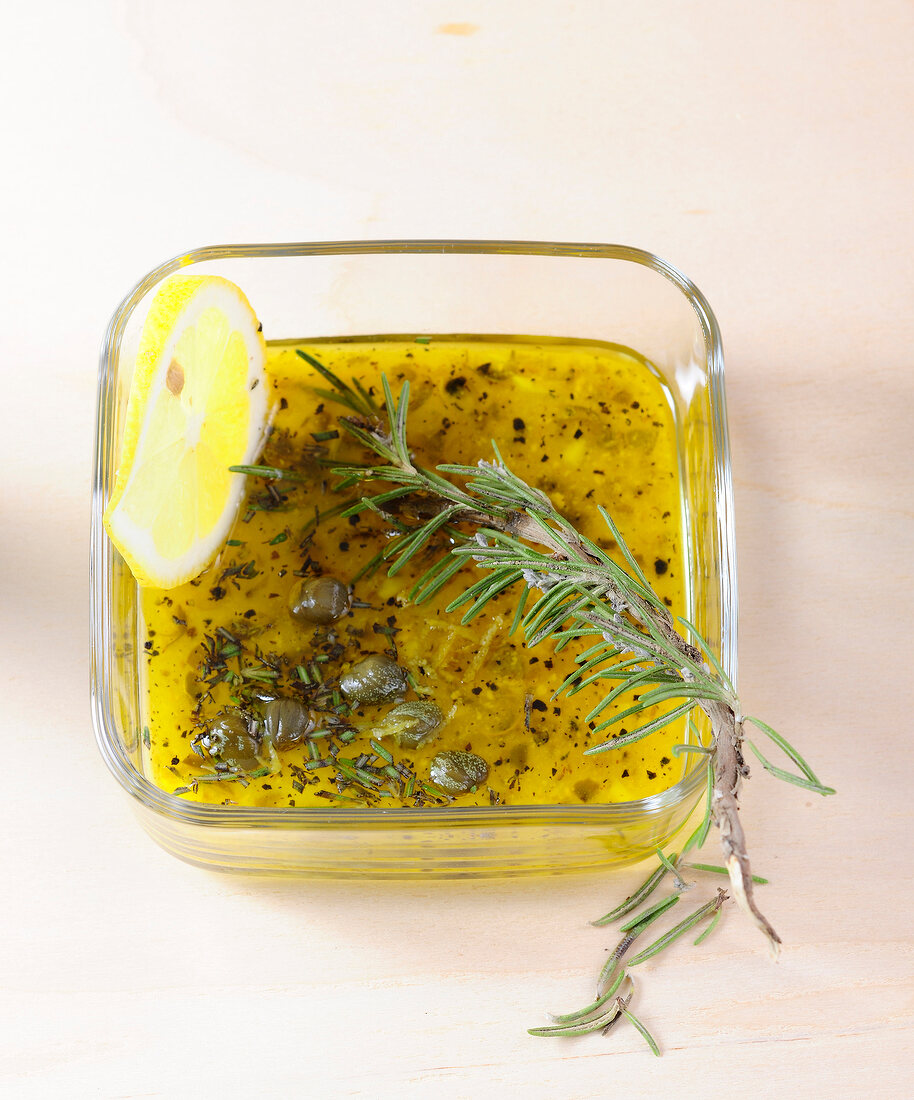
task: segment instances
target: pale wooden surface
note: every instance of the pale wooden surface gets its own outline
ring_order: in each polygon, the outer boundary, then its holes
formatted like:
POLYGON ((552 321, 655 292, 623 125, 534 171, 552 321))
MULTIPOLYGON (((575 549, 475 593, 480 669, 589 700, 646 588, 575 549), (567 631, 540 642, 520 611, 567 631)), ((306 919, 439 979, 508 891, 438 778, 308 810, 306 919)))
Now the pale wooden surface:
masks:
POLYGON ((911 775, 912 346, 912 7, 905 2, 847 3, 481 3, 62 3, 7 6, 2 97, 5 133, 2 357, 3 537, 0 731, 3 735, 0 1091, 9 1096, 706 1096, 903 1097, 913 1094, 911 775), (632 1031, 564 1044, 528 1039, 523 1029, 585 998, 610 938, 588 926, 635 878, 392 888, 262 882, 203 874, 163 854, 141 832, 93 746, 87 702, 86 555, 95 361, 106 320, 123 293, 151 266, 185 247, 219 242, 403 235, 620 241, 652 249, 684 269, 708 294, 725 334, 740 556, 742 689, 748 706, 789 733, 841 795, 823 803, 761 775, 749 784, 743 811, 758 868, 774 879, 763 900, 787 945, 780 963, 769 961, 759 937, 733 914, 702 950, 683 947, 647 973, 638 1008, 667 1052, 655 1062, 632 1031))

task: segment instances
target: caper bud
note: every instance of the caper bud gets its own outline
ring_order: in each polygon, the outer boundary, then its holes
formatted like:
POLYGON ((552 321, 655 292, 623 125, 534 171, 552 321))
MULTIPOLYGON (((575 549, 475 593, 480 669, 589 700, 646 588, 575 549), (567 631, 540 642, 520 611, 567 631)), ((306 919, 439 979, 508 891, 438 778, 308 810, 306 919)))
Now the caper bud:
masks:
POLYGON ((430 778, 435 785, 450 794, 464 793, 485 782, 489 771, 487 763, 480 757, 472 753, 456 750, 448 750, 437 753, 430 763, 430 778))
POLYGON ((328 624, 346 615, 351 608, 351 595, 348 586, 333 577, 319 577, 300 581, 295 585, 290 595, 289 606, 291 614, 296 618, 305 622, 317 624, 328 624))
POLYGON ((218 757, 232 769, 247 772, 256 770, 262 766, 258 756, 259 745, 251 733, 243 716, 237 712, 228 712, 208 725, 206 734, 202 741, 210 755, 218 757))
POLYGON ((438 705, 431 701, 405 702, 395 707, 374 726, 373 733, 378 738, 393 736, 398 746, 404 748, 415 748, 431 738, 444 722, 444 716, 438 705))
POLYGON ((372 654, 360 660, 346 673, 340 678, 340 686, 346 697, 358 704, 376 704, 393 701, 405 691, 407 682, 404 670, 393 660, 382 654, 372 654))
POLYGON ((283 749, 303 740, 314 728, 315 722, 312 712, 298 699, 281 697, 272 699, 264 704, 263 710, 265 730, 275 748, 283 749))

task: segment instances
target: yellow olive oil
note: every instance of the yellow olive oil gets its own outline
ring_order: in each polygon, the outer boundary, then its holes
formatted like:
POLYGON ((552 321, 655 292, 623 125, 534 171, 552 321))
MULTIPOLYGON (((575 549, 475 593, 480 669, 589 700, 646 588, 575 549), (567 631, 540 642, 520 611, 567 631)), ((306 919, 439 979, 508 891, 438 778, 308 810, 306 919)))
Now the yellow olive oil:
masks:
MULTIPOLYGON (((614 346, 515 338, 385 338, 269 344, 267 373, 275 415, 260 464, 288 471, 296 478, 248 477, 248 493, 230 536, 211 568, 177 590, 143 592, 145 770, 159 787, 199 802, 284 807, 562 804, 621 802, 657 794, 682 778, 682 767, 671 747, 684 739, 681 720, 627 748, 585 757, 586 748, 604 742, 612 731, 595 732, 587 716, 613 684, 601 680, 570 696, 552 694, 573 670, 583 643, 556 654, 548 641, 528 651, 520 632, 510 633, 523 583, 492 600, 483 614, 465 626, 446 606, 481 576, 471 562, 426 603, 412 604, 407 593, 448 546, 446 535, 391 578, 379 557, 389 540, 389 524, 370 511, 345 519, 338 514, 356 490, 334 492, 333 463, 373 459, 338 424, 347 411, 321 391, 328 386, 296 352, 298 346, 343 379, 379 396, 382 372, 396 393, 407 378, 411 388, 408 433, 416 464, 469 463, 492 457, 492 439, 516 474, 547 493, 568 521, 609 551, 614 545, 596 506, 609 510, 660 597, 676 610, 687 611, 675 423, 665 390, 651 368, 634 353, 614 346), (372 704, 349 701, 340 683, 366 655, 385 655, 404 671, 403 701, 435 703, 444 721, 429 740, 413 748, 381 735, 394 703, 372 704), (350 586, 352 609, 330 623, 306 623, 290 614, 290 597, 299 581, 332 577, 350 586), (257 760, 238 770, 221 765, 205 732, 225 714, 240 715, 260 739, 257 760), (431 780, 431 758, 445 749, 471 753, 485 761, 489 773, 475 788, 449 799, 431 780), (276 697, 295 699, 313 716, 312 730, 293 744, 276 746, 263 733, 263 708, 276 697)), ((639 725, 663 713, 652 708, 636 718, 639 725)))

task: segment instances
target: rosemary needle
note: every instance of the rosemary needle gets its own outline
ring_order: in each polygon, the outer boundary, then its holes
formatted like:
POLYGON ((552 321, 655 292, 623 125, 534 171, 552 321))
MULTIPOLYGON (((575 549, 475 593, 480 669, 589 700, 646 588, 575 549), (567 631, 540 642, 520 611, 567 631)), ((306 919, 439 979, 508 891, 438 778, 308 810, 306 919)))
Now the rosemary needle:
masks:
POLYGON ((641 931, 675 904, 679 899, 679 894, 673 894, 655 904, 620 927, 620 931, 627 932, 637 928, 641 931))
POLYGON ((719 922, 721 916, 721 912, 719 909, 713 916, 707 926, 694 941, 694 945, 697 946, 701 944, 713 931, 719 922))
MULTIPOLYGON (((725 875, 729 874, 728 870, 722 866, 699 863, 684 863, 682 866, 697 870, 718 874, 725 875)), ((769 884, 770 880, 760 876, 752 875, 752 881, 757 884, 769 884)))
POLYGON ((673 875, 675 884, 677 890, 684 891, 694 888, 694 883, 686 883, 680 875, 676 865, 666 857, 660 848, 656 848, 656 854, 661 864, 673 875))
MULTIPOLYGON (((667 873, 667 866, 660 865, 648 878, 636 892, 631 895, 617 907, 597 920, 592 922, 592 926, 599 927, 604 926, 628 914, 649 897, 659 885, 667 873)), ((674 863, 678 854, 673 853, 670 858, 674 863)))
POLYGON ((267 466, 247 465, 235 465, 227 468, 232 472, 278 480, 287 480, 299 482, 304 480, 300 475, 290 470, 267 466))
POLYGON ((660 1051, 655 1041, 646 1028, 636 1016, 630 1011, 626 1005, 619 1004, 621 1014, 627 1018, 640 1033, 647 1043, 652 1052, 656 1057, 660 1057, 660 1051))
POLYGON ((389 764, 393 764, 393 756, 381 745, 375 740, 371 739, 369 743, 376 754, 389 764))

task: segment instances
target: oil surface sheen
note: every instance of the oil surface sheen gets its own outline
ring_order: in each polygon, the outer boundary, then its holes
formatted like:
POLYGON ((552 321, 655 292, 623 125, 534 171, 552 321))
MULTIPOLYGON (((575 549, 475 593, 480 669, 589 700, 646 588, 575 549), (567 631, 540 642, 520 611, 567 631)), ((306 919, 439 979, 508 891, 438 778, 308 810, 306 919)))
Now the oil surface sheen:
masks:
POLYGON ((546 493, 573 524, 608 550, 614 546, 596 506, 609 510, 659 596, 684 613, 683 552, 674 421, 663 387, 642 359, 618 347, 512 338, 449 338, 333 341, 269 345, 267 370, 276 412, 261 464, 297 471, 303 482, 250 477, 247 498, 224 549, 207 573, 176 590, 144 592, 145 769, 155 783, 190 800, 260 806, 409 806, 447 803, 429 784, 429 762, 439 750, 472 751, 489 765, 487 781, 453 799, 456 805, 606 804, 659 794, 683 774, 670 748, 684 737, 678 722, 625 749, 587 757, 583 750, 606 739, 609 731, 594 734, 585 718, 612 685, 606 680, 553 700, 552 693, 574 668, 575 645, 556 655, 548 642, 528 652, 519 633, 509 636, 521 585, 493 600, 481 616, 465 627, 447 605, 478 577, 470 565, 424 605, 411 605, 405 595, 435 558, 421 555, 394 577, 365 569, 386 543, 385 525, 371 512, 347 519, 325 514, 339 504, 326 460, 364 461, 370 456, 338 428, 343 408, 315 391, 327 386, 295 351, 298 345, 343 379, 379 396, 382 371, 396 394, 405 378, 411 382, 409 437, 416 464, 469 463, 492 457, 491 439, 517 474, 546 493), (390 736, 381 742, 391 762, 369 744, 393 703, 348 707, 338 680, 363 656, 386 653, 410 674, 405 700, 434 700, 446 719, 432 740, 414 749, 400 748, 390 736), (266 738, 248 775, 216 779, 218 760, 200 742, 209 722, 236 708, 255 726, 270 696, 296 698, 309 706, 317 720, 312 734, 277 753, 266 738), (289 597, 297 580, 324 575, 352 583, 353 609, 336 623, 308 626, 290 615, 289 597))

